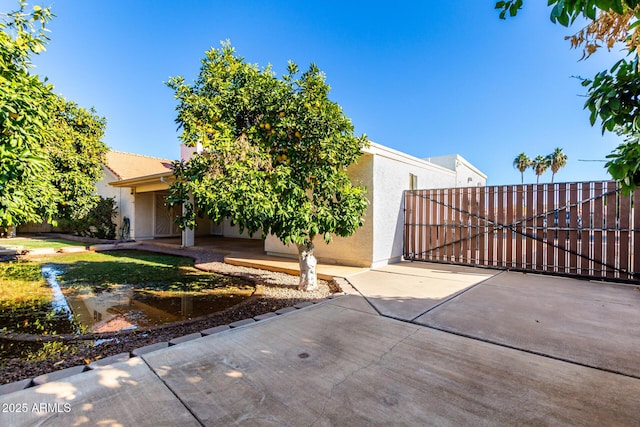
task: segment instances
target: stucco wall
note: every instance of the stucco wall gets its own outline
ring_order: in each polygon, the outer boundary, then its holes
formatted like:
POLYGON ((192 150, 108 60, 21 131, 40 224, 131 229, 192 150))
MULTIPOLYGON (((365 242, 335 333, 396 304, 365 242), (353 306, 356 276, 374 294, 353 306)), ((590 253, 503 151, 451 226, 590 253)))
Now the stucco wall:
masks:
POLYGON ((223 221, 222 226, 222 232, 224 237, 237 238, 243 238, 259 240, 262 238, 262 232, 260 231, 256 232, 251 238, 245 229, 241 234, 237 225, 231 225, 231 220, 228 219, 223 221))
MULTIPOLYGON (((369 266, 372 262, 372 253, 374 222, 374 197, 371 191, 373 187, 373 154, 363 154, 357 164, 350 165, 348 172, 353 183, 360 183, 366 187, 368 191, 367 197, 370 203, 366 211, 364 225, 355 232, 351 237, 345 238, 335 236, 332 242, 327 246, 320 235, 314 240, 315 248, 315 255, 321 262, 332 263, 339 263, 344 265, 369 266)), ((293 257, 297 257, 298 252, 296 245, 284 245, 276 236, 271 235, 266 237, 265 250, 268 254, 293 257)))
MULTIPOLYGON (((368 197, 370 204, 365 215, 365 224, 353 236, 346 238, 335 237, 331 244, 325 245, 320 236, 316 240, 315 256, 321 261, 351 265, 373 267, 401 260, 403 249, 404 216, 403 191, 410 188, 410 174, 417 176, 417 188, 447 188, 456 186, 456 172, 445 167, 430 163, 398 151, 373 143, 356 165, 352 165, 348 171, 353 182, 360 181, 368 188, 368 197)), ((265 242, 265 249, 268 254, 291 256, 297 256, 297 248, 293 245, 284 245, 275 236, 268 236, 265 242)))
POLYGON ((385 147, 378 147, 375 151, 373 181, 375 208, 375 216, 372 264, 373 267, 399 261, 402 257, 403 247, 404 206, 403 201, 403 191, 409 189, 410 183, 410 174, 417 176, 417 188, 441 188, 454 186, 456 176, 454 172, 445 168, 424 162, 418 159, 385 147))
POLYGON ((135 234, 132 233, 132 237, 138 240, 151 239, 154 235, 154 227, 153 214, 155 207, 155 193, 141 193, 135 195, 135 234))
MULTIPOLYGON (((116 238, 120 238, 119 232, 121 228, 123 217, 128 217, 130 221, 131 236, 133 239, 134 221, 134 204, 135 196, 131 194, 131 188, 119 188, 109 185, 109 182, 117 181, 119 179, 108 169, 102 164, 102 178, 96 182, 96 194, 105 198, 114 198, 116 203, 117 213, 114 221, 116 225, 116 238)), ((59 231, 60 229, 47 224, 26 224, 18 228, 20 232, 30 233, 59 231)))
POLYGON ((134 239, 135 220, 134 216, 135 206, 135 195, 131 195, 131 188, 122 188, 110 186, 109 183, 119 180, 111 171, 102 165, 103 173, 103 178, 96 183, 97 194, 105 198, 114 198, 117 209, 117 215, 115 219, 117 238, 121 237, 119 234, 122 224, 123 218, 125 217, 129 218, 130 224, 130 237, 134 239))
POLYGON ((486 186, 486 176, 477 173, 475 169, 471 168, 470 166, 463 162, 458 164, 456 172, 457 172, 457 180, 456 187, 469 187, 486 186))
MULTIPOLYGON (((456 154, 427 158, 426 161, 442 166, 456 172, 456 176, 455 187, 485 186, 486 184, 487 176, 460 155, 456 154)), ((439 187, 430 187, 420 186, 417 188, 422 189, 437 188, 439 187)))

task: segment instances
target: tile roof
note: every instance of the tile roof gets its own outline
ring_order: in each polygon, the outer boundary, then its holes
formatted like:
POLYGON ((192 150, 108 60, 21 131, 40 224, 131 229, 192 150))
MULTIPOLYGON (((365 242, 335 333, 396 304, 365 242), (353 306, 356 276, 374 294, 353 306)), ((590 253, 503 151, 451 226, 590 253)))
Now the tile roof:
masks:
POLYGON ((106 153, 105 166, 121 180, 156 174, 171 171, 172 160, 158 158, 135 154, 121 152, 112 150, 106 153))

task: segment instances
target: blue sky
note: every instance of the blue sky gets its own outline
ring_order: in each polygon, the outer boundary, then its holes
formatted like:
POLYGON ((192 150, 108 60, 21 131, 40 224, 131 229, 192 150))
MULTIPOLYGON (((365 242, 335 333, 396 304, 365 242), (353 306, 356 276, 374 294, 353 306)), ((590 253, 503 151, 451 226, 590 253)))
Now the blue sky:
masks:
MULTIPOLYGON (((56 0, 49 4, 57 16, 49 26, 51 39, 46 52, 35 58, 35 73, 48 77, 56 92, 86 108, 93 107, 108 120, 105 142, 113 149, 167 158, 179 157, 173 93, 164 83, 172 76, 182 75, 191 82, 197 74, 205 51, 228 39, 244 59, 262 66, 271 63, 278 74, 283 73, 290 58, 304 69, 313 61, 325 72, 332 89, 329 97, 340 104, 354 123, 357 134, 366 133, 371 140, 418 157, 459 153, 488 175, 490 185, 520 183, 520 173, 512 167, 512 160, 522 151, 531 157, 548 154, 560 146, 569 157, 568 166, 559 172, 556 181, 608 179, 603 163, 578 161, 602 159, 621 142, 615 135, 602 137, 598 127, 590 127, 580 82, 571 76, 589 77, 613 64, 620 53, 599 52, 587 61, 578 61, 582 53, 571 49, 564 37, 574 31, 552 24, 544 2, 529 0, 517 18, 500 21, 491 0, 390 2, 282 1, 204 1, 56 0)), ((536 182, 532 172, 527 172, 524 182, 536 182)), ((551 173, 542 176, 542 181, 550 181, 551 173)), ((3 2, 4 10, 11 4, 3 2)))

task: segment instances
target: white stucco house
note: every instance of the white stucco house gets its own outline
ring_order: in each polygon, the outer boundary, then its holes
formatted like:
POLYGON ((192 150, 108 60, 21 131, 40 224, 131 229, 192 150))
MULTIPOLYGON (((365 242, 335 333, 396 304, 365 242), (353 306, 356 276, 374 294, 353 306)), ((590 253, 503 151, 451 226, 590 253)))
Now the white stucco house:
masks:
POLYGON ((180 230, 173 225, 172 215, 177 212, 171 212, 167 209, 164 199, 168 194, 169 181, 173 176, 171 167, 172 160, 121 152, 112 150, 107 153, 102 167, 104 175, 102 180, 96 183, 97 193, 102 196, 115 198, 118 213, 116 222, 119 238, 131 238, 140 240, 161 237, 180 236, 180 230))
MULTIPOLYGON (((118 231, 123 228, 123 224, 128 223, 129 237, 136 240, 146 240, 167 237, 179 237, 183 234, 174 223, 174 219, 178 213, 177 208, 169 209, 165 201, 170 185, 173 180, 172 160, 115 151, 109 151, 103 164, 104 178, 96 184, 98 194, 104 197, 114 197, 118 208, 116 223, 118 231)), ((215 224, 206 219, 200 219, 194 236, 217 235, 227 237, 248 237, 248 235, 240 233, 237 226, 232 226, 228 220, 220 224, 215 224)), ((188 156, 193 151, 182 147, 181 156, 188 156)))
MULTIPOLYGON (((315 254, 319 261, 354 266, 373 267, 398 261, 402 258, 404 217, 403 190, 418 189, 481 186, 486 185, 487 176, 459 155, 446 156, 421 159, 376 143, 371 143, 357 163, 347 170, 353 181, 362 183, 368 190, 369 205, 365 215, 365 223, 353 236, 346 238, 335 237, 332 243, 326 246, 320 237, 316 243, 315 254)), ((181 233, 173 224, 172 218, 178 213, 169 211, 164 201, 172 178, 169 160, 112 151, 107 157, 105 168, 105 179, 98 184, 99 194, 108 197, 115 197, 119 207, 118 228, 128 219, 130 237, 139 240, 182 235, 183 245, 187 246, 198 243, 198 237, 213 235, 238 238, 250 238, 226 221, 216 225, 206 218, 198 220, 198 228, 181 233)), ((285 244, 271 234, 263 241, 266 254, 293 257, 297 257, 297 247, 285 244)), ((181 159, 190 158, 194 150, 182 146, 181 159)), ((255 240, 263 237, 254 235, 255 240)))
MULTIPOLYGON (((432 160, 420 159, 379 144, 371 143, 357 163, 351 166, 348 171, 351 178, 364 184, 368 190, 367 197, 369 202, 364 225, 348 238, 335 237, 329 245, 325 244, 320 236, 315 242, 315 256, 321 261, 355 266, 372 267, 400 261, 403 251, 404 215, 403 190, 460 187, 486 185, 487 176, 461 157, 457 155, 453 155, 458 162, 440 164, 432 160)), ((265 243, 265 252, 272 255, 297 256, 297 248, 292 245, 285 245, 274 236, 267 236, 265 243)))

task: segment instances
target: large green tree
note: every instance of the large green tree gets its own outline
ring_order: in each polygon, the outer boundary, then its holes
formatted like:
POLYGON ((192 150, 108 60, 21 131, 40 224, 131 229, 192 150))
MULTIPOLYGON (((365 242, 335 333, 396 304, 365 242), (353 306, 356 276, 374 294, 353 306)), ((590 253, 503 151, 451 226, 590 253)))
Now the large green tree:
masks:
POLYGON ((31 55, 42 51, 48 38, 45 32, 45 25, 52 18, 49 10, 35 6, 31 12, 26 12, 26 3, 21 0, 19 9, 2 16, 0 23, 0 228, 17 225, 26 222, 51 221, 55 213, 55 190, 50 180, 39 180, 39 175, 47 170, 46 154, 42 147, 51 135, 48 125, 50 117, 49 101, 51 94, 51 88, 43 83, 37 76, 29 73, 31 55))
POLYGON ((101 165, 108 148, 102 141, 106 125, 106 120, 96 114, 95 109, 87 110, 72 102, 56 96, 52 103, 53 108, 51 122, 52 138, 46 143, 47 159, 51 166, 50 170, 41 176, 50 180, 58 193, 55 218, 59 220, 76 220, 86 217, 92 209, 96 206, 100 199, 96 194, 95 184, 102 176, 102 170, 101 165))
POLYGON ((59 219, 75 219, 84 217, 100 200, 95 196, 95 182, 100 178, 102 157, 108 149, 101 140, 104 133, 105 119, 97 116, 93 110, 88 111, 54 94, 51 85, 47 84, 38 76, 30 73, 32 55, 42 52, 48 39, 45 26, 53 16, 49 9, 35 6, 29 11, 25 2, 21 0, 19 10, 2 15, 0 22, 0 228, 15 226, 28 222, 47 222, 54 223, 59 219))
MULTIPOLYGON (((602 71, 591 79, 585 79, 582 83, 587 89, 587 100, 584 107, 590 111, 590 119, 592 126, 600 119, 602 132, 612 131, 623 137, 625 141, 610 155, 606 166, 609 172, 620 184, 623 192, 627 194, 640 185, 640 71, 638 57, 638 48, 640 44, 639 22, 640 14, 640 0, 548 0, 551 7, 550 17, 552 21, 568 27, 578 21, 586 24, 575 33, 567 38, 573 47, 583 47, 583 58, 590 56, 599 48, 605 46, 610 49, 618 42, 624 43, 624 47, 628 53, 627 57, 615 63, 610 69, 602 71)), ((500 10, 500 17, 515 16, 523 5, 523 0, 497 1, 495 7, 500 10)))
POLYGON ((302 74, 291 61, 286 74, 278 79, 270 67, 260 68, 237 56, 227 41, 220 49, 210 49, 203 60, 199 76, 193 84, 186 84, 182 77, 173 78, 167 83, 175 92, 178 113, 177 122, 182 129, 181 139, 188 145, 200 147, 200 153, 190 160, 175 165, 176 180, 171 189, 170 202, 183 204, 185 213, 181 223, 183 227, 195 227, 195 215, 204 211, 215 223, 227 218, 250 233, 273 234, 284 242, 297 244, 300 260, 300 289, 311 290, 317 286, 314 251, 314 238, 320 235, 328 244, 334 235, 349 236, 362 224, 366 207, 365 188, 351 183, 346 171, 348 166, 357 161, 367 141, 365 136, 355 136, 353 125, 340 106, 328 98, 329 89, 323 73, 313 64, 302 74))

